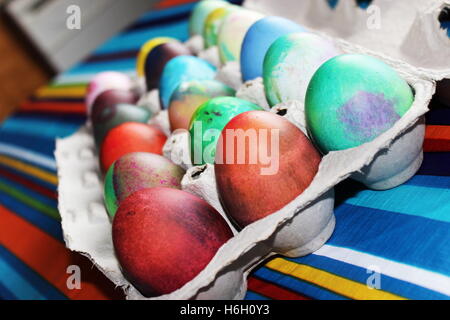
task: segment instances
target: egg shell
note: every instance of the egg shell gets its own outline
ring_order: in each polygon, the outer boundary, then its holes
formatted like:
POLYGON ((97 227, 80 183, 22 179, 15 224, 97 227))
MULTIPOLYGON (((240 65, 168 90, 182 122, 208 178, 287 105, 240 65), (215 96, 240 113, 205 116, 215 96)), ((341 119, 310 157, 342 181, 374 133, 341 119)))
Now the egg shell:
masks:
POLYGON ((244 112, 255 110, 263 110, 262 108, 248 101, 233 97, 218 97, 210 100, 205 103, 198 108, 193 115, 190 124, 191 148, 191 160, 194 165, 201 165, 207 163, 213 163, 215 158, 216 146, 218 140, 221 132, 228 122, 236 116, 244 112))
POLYGON ((97 146, 100 145, 107 133, 115 127, 126 122, 136 122, 147 123, 153 114, 147 109, 130 104, 118 103, 120 104, 108 105, 97 104, 97 107, 92 109, 92 121, 94 132, 94 136, 97 146))
POLYGON ((138 152, 148 152, 162 155, 162 149, 167 139, 163 132, 158 128, 152 125, 134 122, 127 122, 116 127, 109 131, 102 144, 100 150, 100 160, 102 171, 104 174, 116 160, 129 153, 138 152))
POLYGON ((177 41, 172 41, 156 46, 148 55, 144 65, 144 69, 147 89, 148 91, 158 87, 162 72, 165 66, 169 61, 175 57, 185 55, 191 55, 191 51, 183 44, 177 41))
POLYGON ((229 6, 228 2, 220 0, 202 0, 197 4, 193 10, 189 20, 189 32, 191 36, 196 35, 202 35, 202 34, 207 16, 213 11, 218 8, 229 6))
POLYGON ((259 13, 245 9, 232 12, 226 17, 219 30, 217 44, 218 42, 219 53, 222 64, 233 61, 239 62, 242 43, 246 33, 253 23, 254 23, 263 17, 263 15, 259 13))
POLYGON ((104 112, 103 110, 107 109, 115 105, 123 103, 126 104, 135 104, 139 98, 137 94, 133 91, 129 90, 115 89, 110 89, 112 90, 107 90, 101 93, 96 99, 93 103, 90 115, 91 122, 99 123, 97 122, 102 116, 100 115, 104 112))
POLYGON ((142 46, 138 54, 136 66, 136 70, 138 77, 144 77, 145 75, 145 63, 147 59, 148 54, 156 47, 162 44, 170 42, 177 42, 178 40, 174 38, 168 37, 157 37, 149 40, 145 43, 142 46))
POLYGON ((170 99, 173 93, 182 82, 194 80, 213 80, 216 74, 216 68, 209 63, 199 58, 192 56, 178 56, 169 61, 164 68, 160 81, 159 90, 161 105, 162 109, 167 109, 169 107, 170 99))
POLYGON ((283 117, 269 112, 259 111, 250 111, 236 116, 225 126, 217 147, 215 170, 216 181, 220 199, 225 211, 240 227, 244 227, 277 211, 296 198, 310 185, 318 170, 322 157, 305 135, 296 127, 283 117), (241 145, 233 135, 228 135, 225 130, 234 130, 232 132, 243 132, 240 139, 244 140, 247 133, 249 138, 253 132, 255 139, 249 139, 245 145, 241 145), (268 150, 270 150, 271 163, 265 163, 261 160, 269 156, 268 150), (234 149, 229 148, 234 139, 234 149), (239 157, 243 157, 244 161, 239 162, 239 157))
POLYGON ((166 158, 157 154, 141 152, 136 153, 130 153, 125 155, 116 161, 111 166, 106 174, 104 186, 104 198, 108 214, 113 218, 121 202, 135 192, 143 189, 155 187, 163 187, 181 189, 181 181, 186 171, 166 158))
POLYGON ((314 75, 308 87, 305 104, 307 127, 314 141, 323 153, 327 153, 331 151, 348 149, 371 141, 392 127, 410 108, 414 99, 413 93, 407 82, 393 69, 383 62, 371 56, 358 54, 347 54, 333 58, 321 66, 314 75))
POLYGON ((157 187, 138 191, 122 202, 113 221, 112 232, 114 248, 120 264, 125 275, 141 293, 147 296, 155 296, 170 293, 180 288, 200 273, 214 257, 218 249, 233 236, 232 232, 225 221, 217 211, 205 201, 187 192, 170 188, 161 188, 157 187))
POLYGON ((270 106, 289 101, 297 100, 304 104, 306 91, 310 80, 319 67, 328 60, 342 53, 331 41, 330 41, 314 34, 303 32, 285 35, 277 39, 270 47, 265 56, 263 66, 263 77, 266 96, 270 106))
POLYGON ((85 96, 85 102, 87 109, 87 113, 89 116, 93 104, 96 99, 102 92, 113 89, 127 90, 131 90, 134 86, 133 82, 130 77, 125 74, 119 72, 109 71, 99 73, 92 78, 88 84, 85 96))
POLYGON ((255 79, 263 76, 263 65, 265 54, 274 41, 280 37, 287 34, 307 31, 303 27, 290 20, 284 18, 273 16, 269 16, 261 19, 254 23, 249 29, 246 34, 242 44, 240 61, 243 80, 246 81, 255 79))
POLYGON ((184 129, 189 130, 189 125, 193 114, 198 107, 212 98, 222 96, 235 96, 235 90, 216 80, 203 80, 199 81, 195 80, 193 81, 183 82, 172 95, 169 108, 169 118, 171 130, 174 131, 178 129, 184 129))
POLYGON ((224 7, 218 8, 213 11, 207 16, 204 27, 203 32, 204 44, 205 48, 209 48, 217 45, 219 29, 226 18, 231 12, 242 9, 238 6, 231 5, 224 7))

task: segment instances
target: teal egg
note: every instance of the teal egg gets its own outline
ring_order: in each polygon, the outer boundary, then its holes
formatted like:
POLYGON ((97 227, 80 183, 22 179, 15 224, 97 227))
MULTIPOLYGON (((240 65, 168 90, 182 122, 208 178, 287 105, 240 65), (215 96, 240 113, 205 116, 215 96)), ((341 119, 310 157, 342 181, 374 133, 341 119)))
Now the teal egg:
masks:
POLYGON ((265 56, 263 66, 263 78, 266 97, 271 106, 292 100, 297 100, 303 102, 309 82, 313 75, 324 62, 341 53, 332 42, 319 36, 306 32, 289 34, 278 38, 270 47, 265 56))
POLYGON ((248 101, 233 97, 216 97, 201 105, 195 112, 192 117, 190 125, 191 147, 191 159, 194 165, 201 165, 207 163, 214 163, 217 142, 223 129, 231 119, 240 114, 248 111, 259 110, 263 110, 262 108, 248 101))
POLYGON ((190 35, 202 35, 206 19, 209 14, 216 9, 230 5, 228 2, 220 0, 201 0, 195 7, 193 11, 189 20, 189 31, 190 35))
POLYGON ((192 56, 178 56, 169 61, 164 67, 160 81, 159 90, 160 99, 162 108, 165 109, 169 108, 170 99, 175 90, 179 87, 180 84, 186 81, 199 80, 213 80, 216 74, 216 68, 209 63, 199 58, 192 56))
POLYGON ((413 91, 405 80, 393 69, 382 61, 367 55, 347 54, 333 58, 322 65, 314 75, 308 87, 305 102, 305 110, 308 129, 314 141, 323 153, 356 147, 372 140, 392 127, 410 108, 414 99, 413 91))
POLYGON ((117 126, 126 122, 134 122, 147 123, 153 114, 147 109, 134 105, 122 103, 112 105, 102 105, 94 106, 91 117, 92 121, 95 141, 98 146, 101 145, 102 141, 109 131, 117 126))

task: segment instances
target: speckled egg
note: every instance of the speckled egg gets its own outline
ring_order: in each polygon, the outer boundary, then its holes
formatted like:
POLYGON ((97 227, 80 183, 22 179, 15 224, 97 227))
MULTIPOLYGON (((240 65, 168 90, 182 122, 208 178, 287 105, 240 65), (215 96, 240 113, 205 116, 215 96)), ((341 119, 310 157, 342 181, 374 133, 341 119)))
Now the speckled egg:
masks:
POLYGON ((194 80, 210 80, 214 79, 216 72, 216 68, 209 63, 199 58, 192 56, 178 56, 169 61, 164 68, 160 81, 159 90, 161 105, 163 109, 167 109, 169 105, 172 94, 182 82, 194 80))
POLYGON ((245 9, 241 9, 230 13, 223 22, 220 28, 217 40, 220 58, 221 62, 224 64, 228 62, 235 61, 239 62, 240 58, 241 48, 245 35, 251 25, 263 17, 263 15, 259 13, 245 9))
POLYGON ((181 181, 186 171, 163 156, 150 153, 139 152, 128 154, 120 158, 110 167, 105 177, 104 190, 104 197, 107 210, 110 217, 114 217, 118 207, 122 201, 135 192, 146 188, 159 187, 166 187, 170 188, 181 189, 181 181))
POLYGON ((271 106, 291 100, 297 100, 303 102, 309 82, 314 73, 324 62, 341 53, 332 42, 311 33, 304 32, 302 33, 295 33, 283 36, 274 42, 270 47, 265 56, 263 67, 263 75, 266 97, 271 106))
POLYGON ((189 31, 190 35, 202 35, 203 30, 207 16, 215 9, 228 6, 229 4, 228 2, 220 0, 201 0, 195 7, 191 15, 189 22, 189 31))
POLYGON ((156 47, 162 44, 175 41, 179 41, 177 39, 169 37, 156 37, 148 41, 142 46, 140 50, 137 58, 136 69, 138 77, 143 77, 145 74, 145 62, 147 59, 148 54, 156 47))
POLYGON ((179 129, 189 129, 189 125, 193 114, 198 107, 212 98, 222 96, 235 96, 235 90, 216 80, 201 80, 199 81, 195 80, 182 83, 173 94, 170 101, 169 112, 169 119, 172 132, 173 131, 179 129))
POLYGON ((321 66, 314 75, 309 85, 306 96, 305 107, 307 125, 313 139, 323 153, 355 147, 370 141, 389 129, 408 111, 412 104, 414 99, 413 91, 405 80, 393 69, 382 61, 367 55, 347 54, 333 58, 321 66))
POLYGON ((263 64, 265 55, 272 43, 280 37, 284 35, 306 31, 304 28, 290 20, 281 17, 269 16, 270 17, 265 17, 254 23, 249 29, 246 34, 242 44, 240 61, 242 76, 244 81, 252 80, 263 75, 263 64))
POLYGON ((241 114, 232 119, 226 126, 222 132, 222 136, 217 146, 215 173, 218 193, 225 211, 240 227, 244 227, 282 208, 302 193, 310 184, 318 171, 321 160, 321 156, 301 130, 296 127, 286 119, 271 112, 255 111, 249 111, 241 114), (252 132, 254 139, 249 138, 244 146, 238 143, 239 136, 228 136, 228 131, 235 133, 241 132, 241 137, 252 137, 252 132), (245 160, 239 162, 239 158, 245 160))
POLYGON ((205 48, 209 48, 213 46, 217 45, 218 36, 219 30, 223 22, 231 12, 242 9, 238 6, 231 5, 229 6, 223 7, 216 9, 210 13, 207 17, 205 21, 205 25, 203 31, 203 36, 204 40, 205 48))
POLYGON ((104 139, 100 149, 100 153, 99 155, 102 172, 105 173, 116 160, 129 153, 138 152, 148 152, 162 155, 163 151, 162 150, 167 138, 163 132, 156 126, 135 122, 126 122, 110 130, 104 139))
POLYGON ((99 105, 93 108, 91 117, 94 131, 94 137, 97 145, 100 145, 108 132, 115 127, 126 122, 134 122, 147 123, 150 118, 151 118, 152 114, 149 110, 135 105, 122 103, 111 105, 99 105))
POLYGON ((118 72, 109 71, 107 72, 102 72, 93 77, 90 81, 88 85, 85 98, 85 102, 87 109, 87 114, 89 115, 91 111, 93 103, 98 96, 103 92, 107 90, 116 89, 127 90, 131 90, 134 86, 133 82, 130 77, 122 73, 118 72))
POLYGON ((177 41, 171 41, 173 42, 168 42, 155 47, 148 55, 144 66, 147 91, 158 87, 162 72, 166 64, 173 58, 178 56, 191 55, 191 51, 182 43, 177 41))
POLYGON ((190 125, 191 147, 191 160, 194 165, 201 165, 207 163, 214 163, 217 142, 223 129, 231 119, 244 112, 255 110, 263 110, 262 108, 248 101, 233 97, 217 97, 208 101, 199 107, 195 112, 192 117, 190 125))

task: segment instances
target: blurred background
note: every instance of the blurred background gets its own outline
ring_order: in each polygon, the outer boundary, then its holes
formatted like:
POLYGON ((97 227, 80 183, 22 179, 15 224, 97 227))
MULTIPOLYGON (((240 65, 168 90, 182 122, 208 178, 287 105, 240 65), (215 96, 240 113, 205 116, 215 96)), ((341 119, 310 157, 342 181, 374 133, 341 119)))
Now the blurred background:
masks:
POLYGON ((4 120, 13 109, 36 89, 42 85, 46 84, 52 76, 67 69, 84 58, 102 43, 134 21, 144 12, 150 9, 156 1, 152 0, 136 0, 130 1, 120 0, 0 0, 0 121, 4 120), (79 16, 82 28, 77 28, 77 20, 79 16))

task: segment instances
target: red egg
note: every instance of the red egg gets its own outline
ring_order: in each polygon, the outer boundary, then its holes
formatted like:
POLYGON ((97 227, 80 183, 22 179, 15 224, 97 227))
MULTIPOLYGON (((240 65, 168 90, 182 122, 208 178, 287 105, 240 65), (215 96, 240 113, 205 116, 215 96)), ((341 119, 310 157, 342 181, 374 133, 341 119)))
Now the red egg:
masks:
POLYGON ((217 145, 215 171, 216 181, 221 202, 226 212, 239 226, 244 227, 277 211, 297 197, 309 186, 317 172, 321 160, 321 156, 308 139, 300 130, 284 118, 273 113, 262 111, 250 111, 239 115, 232 119, 224 129, 217 145))
POLYGON ((113 241, 116 255, 125 275, 141 293, 147 296, 155 296, 169 293, 180 288, 192 279, 205 268, 221 246, 232 237, 232 231, 219 213, 205 201, 189 193, 177 189, 156 187, 135 192, 121 204, 113 221, 113 241))
POLYGON ((132 122, 128 122, 114 128, 108 133, 104 139, 100 149, 100 162, 103 173, 105 173, 113 163, 121 157, 129 153, 136 152, 148 152, 162 155, 162 150, 167 138, 163 132, 158 128, 152 125, 148 125, 143 123, 132 122))

